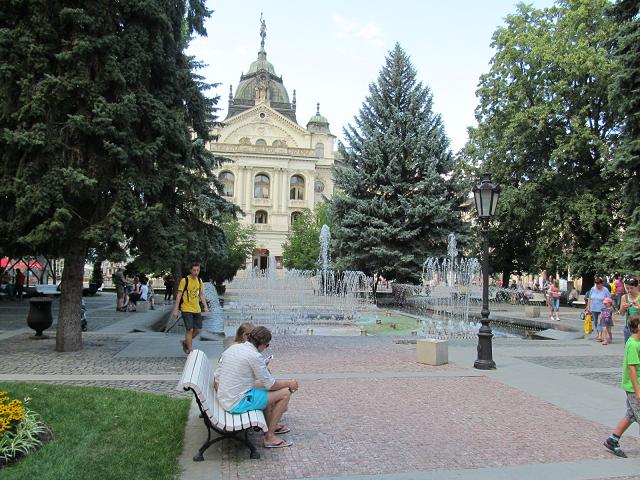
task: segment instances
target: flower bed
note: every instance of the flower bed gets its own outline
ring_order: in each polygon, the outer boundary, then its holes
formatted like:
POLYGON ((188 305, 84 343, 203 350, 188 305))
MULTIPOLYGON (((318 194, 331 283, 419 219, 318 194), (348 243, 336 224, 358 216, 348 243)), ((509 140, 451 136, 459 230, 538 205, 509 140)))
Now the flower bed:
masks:
POLYGON ((29 398, 23 401, 9 397, 7 392, 0 391, 0 468, 15 462, 24 456, 42 446, 44 442, 51 438, 51 434, 47 427, 41 422, 39 415, 27 408, 29 398))

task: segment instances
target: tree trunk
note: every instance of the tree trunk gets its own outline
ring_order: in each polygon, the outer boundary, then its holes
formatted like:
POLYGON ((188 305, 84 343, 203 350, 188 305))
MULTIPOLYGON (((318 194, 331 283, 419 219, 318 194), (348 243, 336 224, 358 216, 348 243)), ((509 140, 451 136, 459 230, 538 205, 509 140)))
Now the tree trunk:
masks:
POLYGON ((176 263, 173 268, 172 272, 174 279, 173 293, 174 297, 177 296, 177 293, 183 273, 182 268, 182 264, 180 263, 176 263))
POLYGON ((581 294, 586 294, 586 292, 590 290, 594 285, 595 279, 595 272, 591 271, 584 274, 582 277, 581 294))
POLYGON ((55 350, 61 352, 69 352, 82 350, 81 313, 81 304, 83 288, 83 278, 85 261, 87 253, 87 246, 85 242, 79 241, 73 244, 64 257, 64 266, 62 277, 60 307, 57 329, 55 350))

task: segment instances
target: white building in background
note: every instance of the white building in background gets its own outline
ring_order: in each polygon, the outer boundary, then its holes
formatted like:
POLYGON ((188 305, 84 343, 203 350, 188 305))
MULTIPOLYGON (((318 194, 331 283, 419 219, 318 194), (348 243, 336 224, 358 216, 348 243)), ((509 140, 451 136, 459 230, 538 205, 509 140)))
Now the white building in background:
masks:
POLYGON ((251 64, 247 73, 242 74, 234 95, 230 86, 228 114, 221 127, 213 129, 218 140, 209 144, 210 151, 233 160, 215 172, 224 185, 224 195, 244 211, 242 222, 256 226, 256 248, 252 258, 247 260, 248 266, 267 269, 270 255, 276 258, 276 268, 282 268, 282 248, 293 221, 303 209, 313 209, 319 203, 332 196, 334 189, 332 170, 335 158, 335 136, 331 134, 328 120, 320 114, 319 103, 315 115, 309 119, 305 127, 299 125, 296 116, 296 93, 294 89, 291 102, 282 79, 268 60, 264 45, 267 27, 262 21, 261 44, 257 59, 251 64))

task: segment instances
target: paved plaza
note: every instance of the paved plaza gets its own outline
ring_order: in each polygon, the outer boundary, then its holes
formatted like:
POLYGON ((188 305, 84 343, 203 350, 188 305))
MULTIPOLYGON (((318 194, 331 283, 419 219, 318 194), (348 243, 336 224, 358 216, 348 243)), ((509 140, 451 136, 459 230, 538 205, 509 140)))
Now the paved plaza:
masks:
MULTIPOLYGON (((271 342, 274 375, 300 379, 301 388, 293 397, 286 419, 294 445, 287 449, 260 450, 261 460, 250 460, 245 449, 227 441, 213 445, 205 454, 204 463, 190 460, 207 435, 196 408, 192 405, 181 463, 184 479, 280 479, 284 478, 433 479, 524 479, 553 478, 574 479, 635 478, 640 469, 640 443, 638 427, 633 425, 621 441, 630 458, 621 460, 605 451, 602 442, 624 411, 624 395, 619 386, 623 346, 619 330, 613 344, 605 347, 591 339, 553 341, 498 338, 493 345, 497 371, 483 372, 472 368, 476 353, 475 341, 451 341, 448 365, 433 367, 415 363, 415 346, 398 337, 278 336, 271 342)), ((168 306, 146 313, 116 313, 114 295, 106 293, 86 300, 89 307, 89 330, 84 336, 84 350, 74 353, 54 353, 54 339, 33 340, 25 322, 27 305, 0 302, 0 381, 25 381, 128 388, 166 395, 187 395, 174 389, 185 361, 179 345, 180 334, 155 333, 150 327, 170 311, 168 306)), ((195 344, 215 360, 223 348, 222 340, 214 336, 195 344)), ((566 313, 564 325, 579 322, 566 313)), ((259 434, 252 434, 256 443, 260 442, 259 434)))

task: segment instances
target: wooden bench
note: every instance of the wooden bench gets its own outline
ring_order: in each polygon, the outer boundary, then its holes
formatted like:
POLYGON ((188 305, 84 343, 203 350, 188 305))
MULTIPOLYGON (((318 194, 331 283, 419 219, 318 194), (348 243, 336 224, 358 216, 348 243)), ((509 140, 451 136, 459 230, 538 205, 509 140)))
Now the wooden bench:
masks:
POLYGON ((533 293, 532 297, 528 299, 528 303, 534 305, 546 305, 547 301, 545 295, 542 293, 533 293))
POLYGON ((208 438, 193 458, 194 461, 204 461, 203 453, 213 444, 226 438, 230 438, 246 445, 250 449, 250 459, 259 459, 260 455, 253 443, 249 440, 248 435, 250 429, 267 431, 267 424, 263 412, 259 410, 254 410, 241 414, 232 414, 228 412, 220 405, 215 391, 213 387, 213 377, 210 362, 205 353, 199 350, 193 350, 187 358, 180 382, 177 387, 178 390, 192 390, 208 432, 208 438), (219 437, 212 439, 212 432, 219 433, 219 437), (245 432, 241 437, 236 436, 245 432))
POLYGON ((61 291, 57 290, 57 285, 36 284, 38 285, 35 285, 35 289, 37 294, 43 296, 57 296, 61 295, 61 291))
POLYGON ((585 308, 586 306, 585 296, 583 295, 578 295, 578 299, 576 301, 572 302, 572 306, 575 306, 579 308, 585 308))

